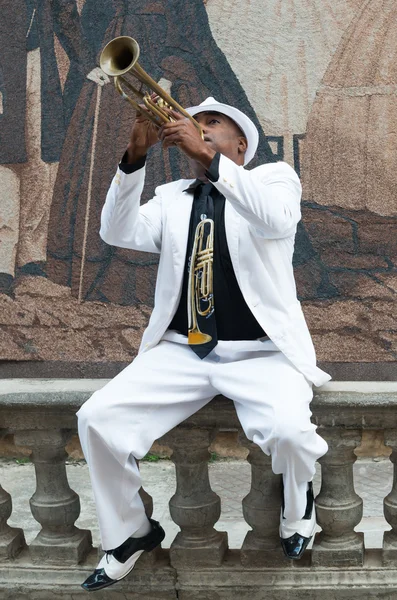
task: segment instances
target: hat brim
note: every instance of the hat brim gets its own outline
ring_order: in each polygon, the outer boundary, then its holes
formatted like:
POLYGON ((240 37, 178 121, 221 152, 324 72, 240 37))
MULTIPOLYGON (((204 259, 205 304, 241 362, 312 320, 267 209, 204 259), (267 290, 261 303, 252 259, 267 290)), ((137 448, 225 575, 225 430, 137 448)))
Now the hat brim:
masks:
POLYGON ((231 106, 220 103, 216 103, 212 104, 206 104, 187 108, 186 110, 192 117, 203 112, 217 112, 225 115, 232 119, 239 127, 242 131, 247 140, 247 148, 244 159, 244 165, 247 165, 253 158, 257 149, 259 141, 259 136, 258 131, 252 120, 239 110, 231 106))

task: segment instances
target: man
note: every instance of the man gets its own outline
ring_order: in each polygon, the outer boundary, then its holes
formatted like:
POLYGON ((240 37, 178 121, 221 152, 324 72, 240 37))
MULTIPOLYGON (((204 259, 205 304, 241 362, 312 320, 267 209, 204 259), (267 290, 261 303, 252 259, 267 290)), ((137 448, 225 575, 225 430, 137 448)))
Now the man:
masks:
POLYGON ((205 139, 188 119, 171 110, 174 121, 163 125, 158 133, 142 116, 136 119, 128 149, 109 190, 102 214, 101 237, 109 244, 160 254, 154 309, 137 358, 101 390, 95 393, 79 410, 79 436, 90 469, 105 556, 82 586, 89 591, 101 589, 128 575, 141 553, 157 546, 165 535, 158 523, 147 518, 138 493, 141 483, 135 460, 144 457, 154 441, 209 402, 215 395, 222 394, 233 400, 245 434, 271 456, 274 473, 283 473, 284 503, 280 524, 280 538, 285 553, 291 558, 299 559, 313 534, 315 521, 311 481, 315 471, 315 462, 328 448, 310 421, 311 384, 322 385, 330 377, 315 366, 315 353, 295 291, 292 264, 295 230, 300 217, 300 183, 293 169, 284 163, 265 164, 249 172, 243 168, 255 154, 259 135, 251 120, 235 108, 208 97, 201 105, 188 109, 201 126, 205 139), (214 222, 213 309, 205 319, 197 315, 199 329, 211 339, 199 345, 192 344, 188 335, 191 328, 191 292, 188 288, 192 249, 197 225, 205 218, 214 222), (196 180, 181 180, 158 187, 152 200, 140 207, 147 150, 160 139, 165 149, 174 144, 189 157, 196 180))

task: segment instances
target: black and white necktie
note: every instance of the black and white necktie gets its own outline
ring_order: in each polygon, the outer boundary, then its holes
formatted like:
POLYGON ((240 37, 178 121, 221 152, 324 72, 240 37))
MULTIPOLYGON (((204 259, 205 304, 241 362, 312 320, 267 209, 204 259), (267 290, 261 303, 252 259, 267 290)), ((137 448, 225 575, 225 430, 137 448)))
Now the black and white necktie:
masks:
MULTIPOLYGON (((198 329, 203 333, 211 336, 211 340, 201 344, 189 344, 192 350, 202 359, 206 357, 217 344, 217 334, 215 314, 215 301, 214 308, 207 316, 202 316, 195 310, 198 329)), ((195 208, 196 221, 192 227, 194 232, 201 220, 208 219, 214 220, 214 203, 211 194, 213 187, 211 183, 199 185, 198 205, 195 208)), ((206 246, 207 237, 209 233, 209 227, 205 227, 204 232, 203 247, 206 246)), ((205 312, 207 301, 199 299, 200 305, 200 309, 205 312)), ((195 268, 191 263, 191 258, 190 256, 189 269, 195 268)), ((213 283, 212 290, 213 292, 213 283)))

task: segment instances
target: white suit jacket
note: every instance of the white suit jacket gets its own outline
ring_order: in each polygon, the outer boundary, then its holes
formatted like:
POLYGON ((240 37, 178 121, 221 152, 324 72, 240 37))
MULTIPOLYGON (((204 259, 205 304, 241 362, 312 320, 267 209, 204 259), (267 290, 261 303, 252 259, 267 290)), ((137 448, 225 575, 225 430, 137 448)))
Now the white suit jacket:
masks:
MULTIPOLYGON (((227 241, 234 270, 245 301, 258 321, 269 337, 299 371, 311 382, 318 386, 329 380, 330 376, 317 367, 314 348, 296 292, 292 263, 296 227, 300 217, 301 186, 295 171, 285 162, 265 164, 248 171, 221 154, 219 166, 219 180, 213 184, 225 197, 225 225, 227 241)), ((157 187, 154 198, 140 207, 140 200, 145 178, 145 166, 131 174, 126 174, 119 169, 112 181, 102 213, 100 237, 110 245, 160 254, 155 296, 155 305, 147 328, 144 333, 139 353, 156 346, 167 329, 178 306, 181 291, 193 194, 184 191, 193 180, 180 180, 157 187)))

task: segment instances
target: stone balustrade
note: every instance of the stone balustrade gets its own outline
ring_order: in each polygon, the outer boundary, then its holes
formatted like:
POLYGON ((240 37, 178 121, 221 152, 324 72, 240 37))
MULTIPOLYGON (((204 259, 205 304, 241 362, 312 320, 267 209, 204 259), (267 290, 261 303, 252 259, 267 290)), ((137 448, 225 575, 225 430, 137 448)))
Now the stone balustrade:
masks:
MULTIPOLYGON (((243 436, 232 402, 220 396, 160 440, 172 449, 172 459, 175 465, 177 488, 169 503, 171 517, 180 529, 169 550, 157 550, 143 558, 128 578, 116 586, 97 593, 98 599, 183 600, 252 600, 259 599, 290 600, 300 597, 325 600, 378 598, 395 600, 397 594, 397 382, 332 382, 315 391, 313 406, 313 420, 329 444, 329 451, 321 460, 322 488, 316 500, 318 522, 322 529, 315 537, 312 549, 298 562, 290 562, 282 555, 278 535, 281 494, 281 477, 272 474, 270 459, 243 436), (238 430, 242 444, 249 450, 247 459, 252 471, 251 490, 243 500, 243 515, 250 528, 241 548, 228 549, 227 532, 217 531, 216 525, 221 513, 221 500, 211 488, 208 473, 209 446, 218 430, 238 430), (363 502, 354 490, 353 465, 356 459, 355 452, 364 429, 383 430, 395 471, 392 488, 384 500, 384 514, 392 529, 384 534, 383 549, 365 549, 363 534, 354 531, 362 517, 363 502)), ((36 475, 36 490, 30 501, 30 511, 42 528, 29 547, 25 541, 22 522, 17 528, 9 526, 8 521, 12 513, 12 497, 0 484, 0 597, 13 600, 80 599, 87 595, 78 585, 96 565, 99 550, 92 547, 91 532, 77 528, 75 524, 80 512, 79 496, 69 487, 65 465, 65 444, 76 431, 76 411, 93 392, 104 384, 105 380, 3 380, 0 391, 0 435, 13 432, 17 445, 30 448, 36 475)), ((149 516, 157 499, 140 490, 149 516)))

